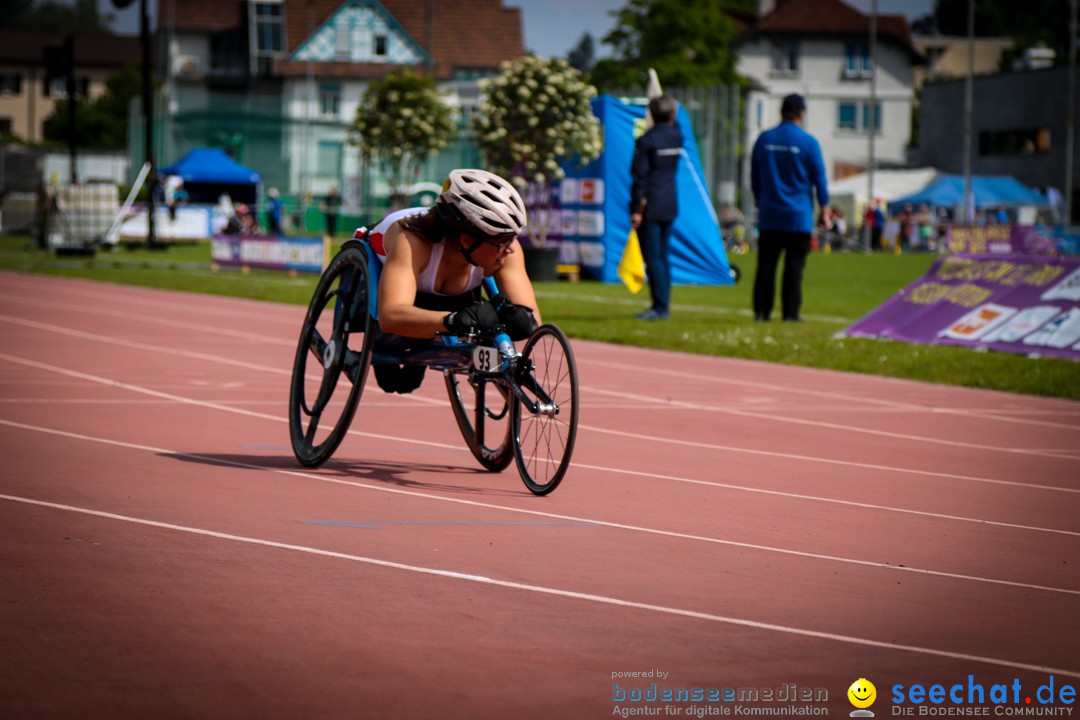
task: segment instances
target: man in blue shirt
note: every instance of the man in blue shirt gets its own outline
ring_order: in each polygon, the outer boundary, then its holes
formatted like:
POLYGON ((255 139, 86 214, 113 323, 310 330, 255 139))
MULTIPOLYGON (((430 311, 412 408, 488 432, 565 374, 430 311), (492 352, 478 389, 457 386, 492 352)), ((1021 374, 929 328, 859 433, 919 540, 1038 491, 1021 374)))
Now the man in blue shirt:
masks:
POLYGON ((782 121, 780 125, 761 134, 754 145, 751 161, 752 188, 758 209, 758 263, 753 292, 753 307, 756 321, 768 321, 774 304, 776 270, 781 254, 786 253, 781 290, 783 321, 801 322, 802 278, 814 224, 814 190, 822 210, 823 222, 828 225, 831 215, 824 165, 819 143, 803 129, 807 105, 802 95, 793 94, 784 98, 781 110, 782 121))
POLYGON ((678 213, 676 174, 685 139, 676 124, 678 103, 668 95, 652 98, 649 104, 649 111, 655 123, 653 127, 637 139, 631 166, 631 226, 637 230, 652 298, 652 307, 636 317, 651 320, 668 318, 670 309, 671 275, 669 252, 672 225, 678 213))

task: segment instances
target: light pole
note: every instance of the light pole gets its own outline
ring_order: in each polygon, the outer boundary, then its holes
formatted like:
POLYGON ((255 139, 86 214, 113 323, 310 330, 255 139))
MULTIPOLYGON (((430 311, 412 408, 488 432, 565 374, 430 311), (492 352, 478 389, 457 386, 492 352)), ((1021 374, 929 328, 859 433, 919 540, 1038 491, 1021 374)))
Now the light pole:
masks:
POLYGON ((148 207, 147 244, 149 248, 156 248, 155 195, 158 186, 153 149, 153 103, 151 47, 149 20, 148 0, 141 0, 140 15, 140 35, 142 55, 142 105, 144 124, 144 147, 145 161, 150 163, 147 186, 148 190, 148 207))
POLYGON ((1065 210, 1063 224, 1067 226, 1072 223, 1072 213, 1075 127, 1076 115, 1076 83, 1077 27, 1078 0, 1070 0, 1070 15, 1069 30, 1070 34, 1067 100, 1067 114, 1064 193, 1065 210))
POLYGON ((974 204, 972 196, 972 131, 973 95, 974 54, 974 0, 968 0, 968 65, 965 86, 964 109, 964 135, 963 139, 964 161, 964 207, 962 216, 967 224, 974 224, 974 204))
MULTIPOLYGON (((869 46, 870 62, 870 97, 868 110, 866 116, 868 120, 868 171, 868 204, 873 209, 875 205, 874 185, 876 164, 875 149, 876 90, 877 52, 877 0, 871 0, 871 16, 869 46)), ((864 222, 865 243, 867 250, 871 250, 871 245, 869 223, 864 222)))

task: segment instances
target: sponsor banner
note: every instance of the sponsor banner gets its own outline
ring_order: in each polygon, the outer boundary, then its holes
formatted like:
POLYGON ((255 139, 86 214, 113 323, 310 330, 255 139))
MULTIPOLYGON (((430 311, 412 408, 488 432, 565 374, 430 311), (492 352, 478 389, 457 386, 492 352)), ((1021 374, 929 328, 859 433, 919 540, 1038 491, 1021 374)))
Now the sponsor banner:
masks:
POLYGON ((313 273, 320 273, 324 265, 324 240, 320 237, 288 237, 253 235, 232 235, 216 234, 212 241, 212 260, 220 265, 239 266, 313 273))
POLYGON ((971 254, 938 259, 924 276, 849 328, 845 334, 850 336, 884 338, 913 342, 953 344, 1018 353, 1054 356, 1080 360, 1080 258, 1027 255, 971 254))
POLYGON ((1063 232, 1061 228, 1049 228, 1038 226, 1000 224, 1002 225, 953 225, 947 229, 947 246, 950 253, 957 254, 989 254, 1056 255, 1076 254, 1075 239, 1063 232))

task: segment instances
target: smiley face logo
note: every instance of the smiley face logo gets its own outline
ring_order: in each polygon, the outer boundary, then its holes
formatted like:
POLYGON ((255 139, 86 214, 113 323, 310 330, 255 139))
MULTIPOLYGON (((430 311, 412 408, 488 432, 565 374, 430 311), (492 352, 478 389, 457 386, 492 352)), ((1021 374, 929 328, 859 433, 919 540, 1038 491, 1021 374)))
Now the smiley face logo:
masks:
POLYGON ((864 709, 872 705, 876 699, 876 689, 874 685, 864 678, 860 678, 849 687, 847 693, 849 700, 854 707, 864 709))

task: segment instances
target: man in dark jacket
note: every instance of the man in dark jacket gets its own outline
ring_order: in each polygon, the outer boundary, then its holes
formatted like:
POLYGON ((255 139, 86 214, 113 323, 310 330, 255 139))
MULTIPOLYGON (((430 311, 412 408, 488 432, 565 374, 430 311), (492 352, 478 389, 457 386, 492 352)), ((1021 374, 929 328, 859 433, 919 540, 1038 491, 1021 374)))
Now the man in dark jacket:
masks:
POLYGON ((669 249, 672 226, 678 212, 676 173, 683 150, 683 135, 675 124, 678 106, 674 98, 664 95, 650 100, 649 110, 655 125, 637 139, 631 169, 631 226, 637 229, 652 299, 652 308, 636 316, 640 319, 666 319, 670 312, 671 275, 669 249))

